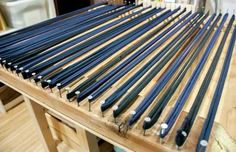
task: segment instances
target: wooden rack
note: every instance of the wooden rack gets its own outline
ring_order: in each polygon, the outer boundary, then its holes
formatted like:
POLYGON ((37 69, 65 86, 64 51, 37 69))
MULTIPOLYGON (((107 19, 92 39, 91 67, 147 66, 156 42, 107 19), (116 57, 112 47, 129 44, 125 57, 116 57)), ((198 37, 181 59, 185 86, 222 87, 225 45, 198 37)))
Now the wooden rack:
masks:
MULTIPOLYGON (((158 124, 144 136, 142 134, 142 130, 138 124, 125 134, 123 132, 119 132, 119 127, 114 124, 109 112, 106 113, 104 118, 101 117, 101 113, 96 105, 100 102, 95 102, 92 113, 88 111, 88 105, 85 101, 79 108, 75 102, 70 103, 64 99, 59 98, 58 94, 52 93, 48 90, 44 90, 36 85, 13 74, 1 68, 0 71, 0 81, 16 90, 25 96, 25 98, 28 103, 30 108, 34 109, 33 113, 37 119, 39 127, 41 125, 41 133, 48 136, 48 133, 43 126, 49 124, 44 124, 45 122, 44 118, 40 118, 45 111, 46 110, 50 110, 57 114, 58 118, 66 120, 78 127, 82 128, 91 133, 115 145, 122 147, 127 150, 136 151, 171 151, 175 150, 173 136, 169 137, 165 144, 160 144, 155 133, 160 124, 158 124), (40 108, 45 110, 38 111, 40 108)), ((222 145, 230 149, 230 145, 226 145, 224 138, 227 137, 233 147, 235 147, 233 140, 236 140, 236 133, 234 129, 235 125, 234 120, 235 122, 235 104, 234 99, 236 96, 234 92, 236 84, 235 72, 236 65, 235 50, 234 53, 234 58, 231 64, 230 71, 227 79, 227 83, 225 88, 223 97, 216 120, 214 128, 214 132, 211 137, 211 149, 220 148, 222 145)), ((212 95, 212 89, 208 92, 207 97, 204 102, 204 105, 199 114, 198 120, 191 133, 187 142, 184 146, 183 151, 193 151, 195 146, 198 134, 199 135, 203 120, 206 115, 207 108, 212 95)), ((50 137, 44 137, 45 143, 51 152, 52 148, 52 142, 50 137)), ((191 104, 191 99, 181 114, 179 120, 183 119, 191 104)), ((129 116, 129 112, 126 112, 121 119, 129 116)), ((216 75, 213 83, 212 81, 212 88, 216 83, 216 75)), ((175 127, 172 132, 174 133, 178 127, 175 127)), ((171 109, 172 104, 169 104, 168 109, 171 109)), ((192 93, 192 98, 193 98, 196 93, 192 93)), ((176 99, 173 97, 172 102, 176 99)), ((142 94, 139 98, 143 98, 142 94)), ((178 122, 175 126, 179 126, 178 122)), ((166 111, 167 114, 169 110, 166 111)))
MULTIPOLYGON (((156 134, 160 128, 160 124, 171 110, 177 98, 196 65, 195 63, 188 72, 177 91, 175 93, 160 119, 158 123, 143 136, 142 124, 144 117, 150 110, 153 104, 151 106, 133 127, 127 131, 122 123, 130 117, 130 110, 133 110, 147 94, 148 92, 168 67, 172 60, 166 65, 163 69, 139 95, 139 97, 135 103, 124 113, 118 118, 118 122, 116 125, 114 122, 111 109, 104 113, 104 117, 101 116, 100 107, 100 102, 109 95, 129 77, 147 62, 149 61, 147 59, 139 64, 136 68, 126 75, 120 80, 114 84, 111 88, 96 101, 92 103, 92 111, 88 111, 88 103, 86 98, 79 107, 76 102, 68 102, 65 97, 66 93, 66 89, 62 91, 62 98, 59 97, 59 93, 57 89, 52 89, 53 93, 48 89, 43 89, 39 86, 29 80, 24 80, 21 76, 19 77, 14 73, 12 73, 1 67, 0 70, 0 81, 8 86, 21 93, 26 101, 38 127, 38 131, 45 146, 48 151, 56 151, 56 145, 48 128, 49 124, 47 123, 45 113, 49 111, 55 114, 58 119, 63 120, 71 124, 77 128, 82 128, 81 132, 81 137, 86 150, 84 151, 94 151, 94 135, 122 148, 128 151, 138 151, 142 152, 155 151, 178 151, 175 146, 174 141, 176 131, 179 127, 181 121, 177 121, 177 122, 169 135, 165 140, 163 144, 159 142, 159 138, 156 134)), ((220 105, 215 121, 214 130, 211 136, 210 143, 208 147, 208 151, 214 150, 231 149, 229 150, 235 149, 236 131, 235 132, 236 123, 234 123, 236 119, 236 105, 235 101, 236 95, 235 93, 236 89, 236 45, 233 56, 233 57, 220 105)), ((193 127, 187 141, 181 151, 195 151, 198 137, 200 133, 203 121, 206 116, 211 99, 222 67, 229 41, 229 37, 233 34, 231 33, 227 40, 227 43, 216 70, 217 71, 213 78, 204 101, 203 105, 198 115, 197 121, 193 127)), ((214 47, 214 51, 211 53, 203 72, 198 80, 197 84, 194 89, 178 120, 183 120, 184 117, 188 112, 206 73, 217 49, 224 32, 222 31, 219 39, 214 47)), ((100 64, 95 68, 84 75, 82 80, 76 82, 77 84, 87 79, 95 72, 105 65, 124 50, 132 46, 136 42, 133 42, 100 64)), ((110 42, 117 40, 115 38, 109 41, 110 42)), ((148 58, 150 59, 153 55, 152 53, 148 58)), ((135 41, 138 41, 143 38, 141 37, 135 41)), ((75 83, 71 88, 76 87, 75 83)), ((135 27, 130 29, 131 30, 135 29, 135 27)), ((160 49, 166 45, 164 44, 160 49)), ((85 55, 80 58, 86 57, 85 55)), ((99 47, 93 50, 99 49, 99 47)))

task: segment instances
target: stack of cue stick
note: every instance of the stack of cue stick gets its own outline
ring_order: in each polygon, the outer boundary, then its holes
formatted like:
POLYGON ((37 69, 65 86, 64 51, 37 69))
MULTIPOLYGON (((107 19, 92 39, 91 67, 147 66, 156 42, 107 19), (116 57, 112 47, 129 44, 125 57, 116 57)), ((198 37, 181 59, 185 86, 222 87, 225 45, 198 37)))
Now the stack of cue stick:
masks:
POLYGON ((189 113, 185 118, 176 134, 175 144, 179 147, 183 146, 193 126, 207 90, 218 65, 223 49, 227 50, 223 66, 220 72, 220 77, 215 91, 214 99, 212 99, 196 151, 205 151, 207 145, 226 79, 235 44, 236 34, 236 28, 233 24, 236 17, 225 14, 213 14, 198 12, 192 12, 180 7, 173 10, 162 8, 145 8, 141 5, 113 5, 105 3, 100 3, 37 24, 0 37, 0 63, 4 69, 32 82, 44 89, 48 89, 71 102, 77 101, 78 107, 85 102, 89 102, 89 111, 92 111, 91 103, 100 102, 100 108, 103 116, 106 111, 112 110, 112 115, 115 120, 128 110, 131 114, 124 122, 127 129, 132 128, 137 121, 142 122, 144 131, 151 128, 156 124, 175 93, 180 88, 183 81, 187 81, 169 114, 161 125, 159 136, 163 140, 175 124, 201 74, 206 62, 219 40, 220 44, 204 79, 189 113), (142 102, 138 101, 139 96, 154 82, 153 86, 146 92, 142 102), (223 37, 219 36, 224 26, 226 27, 223 37), (129 110, 135 103, 137 105, 134 110, 129 110), (229 46, 225 45, 227 40, 231 42, 229 46), (230 37, 230 31, 234 31, 230 37), (189 72, 192 67, 193 72, 189 72), (111 93, 105 96, 107 92, 111 93))

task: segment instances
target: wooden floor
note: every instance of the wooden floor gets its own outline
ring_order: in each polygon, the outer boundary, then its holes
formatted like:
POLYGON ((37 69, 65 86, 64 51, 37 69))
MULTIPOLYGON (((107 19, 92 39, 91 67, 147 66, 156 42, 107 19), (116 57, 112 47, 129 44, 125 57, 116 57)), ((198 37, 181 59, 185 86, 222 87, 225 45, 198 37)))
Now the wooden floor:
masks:
MULTIPOLYGON (((0 114, 0 152, 44 152, 43 146, 41 144, 39 140, 32 120, 31 119, 26 107, 25 103, 24 102, 9 111, 5 114, 0 114)), ((75 152, 63 143, 58 145, 58 151, 63 152, 75 152)))

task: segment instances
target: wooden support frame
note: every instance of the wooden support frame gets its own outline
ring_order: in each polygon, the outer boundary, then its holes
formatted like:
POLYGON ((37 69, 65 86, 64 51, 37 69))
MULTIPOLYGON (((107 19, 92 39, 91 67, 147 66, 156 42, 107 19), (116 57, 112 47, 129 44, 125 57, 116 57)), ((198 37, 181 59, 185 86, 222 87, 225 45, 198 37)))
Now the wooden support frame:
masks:
MULTIPOLYGON (((55 141, 50 130, 48 121, 47 120, 46 115, 45 115, 48 110, 43 106, 29 99, 28 97, 24 96, 24 99, 31 115, 34 121, 38 131, 38 134, 42 143, 44 147, 45 151, 52 152, 56 152, 57 150, 56 142, 55 141)), ((81 142, 79 150, 89 152, 99 152, 99 149, 97 141, 97 137, 83 129, 77 126, 76 127, 76 133, 79 141, 81 142)), ((71 124, 74 126, 75 126, 75 124, 71 124)), ((67 122, 70 123, 72 122, 67 122)))
POLYGON ((6 110, 1 99, 0 100, 0 113, 6 113, 6 110))
POLYGON ((38 134, 42 143, 44 147, 45 151, 50 152, 56 152, 57 150, 55 142, 53 139, 52 135, 50 131, 49 126, 46 119, 45 112, 46 111, 45 108, 35 102, 31 101, 30 99, 25 96, 24 95, 24 99, 31 115, 35 123, 37 128, 38 134))
POLYGON ((12 89, 7 86, 2 86, 0 89, 0 113, 5 113, 10 109, 14 107, 23 101, 23 96, 16 92, 12 89))
MULTIPOLYGON (((122 148, 127 151, 146 151, 144 152, 152 151, 177 151, 174 146, 174 134, 172 134, 166 139, 165 144, 160 144, 156 133, 160 127, 158 123, 156 125, 153 129, 148 131, 145 137, 143 135, 143 131, 138 123, 127 133, 124 128, 121 132, 120 127, 111 120, 111 111, 106 112, 103 118, 99 108, 101 102, 94 102, 92 112, 88 111, 88 102, 81 103, 79 108, 76 102, 69 102, 64 99, 65 91, 64 91, 61 99, 59 96, 58 90, 55 89, 51 90, 55 93, 51 93, 49 89, 43 89, 28 80, 24 80, 13 73, 11 73, 0 67, 0 81, 18 91, 28 98, 31 104, 34 103, 47 111, 54 113, 57 118, 71 124, 76 128, 80 128, 84 130, 77 129, 78 136, 82 134, 81 138, 86 140, 91 139, 90 135, 93 134, 113 144, 122 148)), ((183 151, 193 151, 199 134, 200 129, 208 109, 207 108, 209 103, 210 95, 209 95, 204 104, 206 105, 200 110, 197 122, 192 132, 189 137, 189 143, 186 143, 183 151)), ((161 74, 165 71, 166 66, 161 73, 157 75, 147 88, 140 93, 139 98, 136 104, 146 95, 148 91, 159 78, 161 74)), ((104 99, 115 89, 122 84, 122 80, 126 79, 130 76, 127 75, 116 83, 114 86, 99 99, 100 101, 104 99)), ((167 114, 173 106, 173 104, 185 83, 183 82, 179 90, 175 94, 164 112, 167 114)), ((215 139, 215 135, 217 131, 219 124, 224 125, 219 119, 224 117, 220 113, 216 120, 215 127, 211 139, 215 139)), ((182 112, 178 122, 181 122, 191 106, 191 102, 188 103, 182 112)), ((130 116, 128 110, 117 123, 121 122, 130 116)), ((84 142, 88 146, 84 149, 91 147, 90 144, 94 143, 94 139, 92 136, 92 140, 84 142)), ((101 65, 84 76, 87 77, 86 78, 101 67, 101 65)), ((117 55, 117 53, 103 63, 102 65, 104 65, 117 55)), ((228 102, 233 103, 232 96, 230 96, 228 102)), ((177 123, 172 132, 176 132, 178 124, 177 123)), ((199 85, 194 89, 194 95, 198 89, 199 85)), ((233 62, 232 69, 235 69, 235 62, 233 62)), ((213 86, 218 79, 215 77, 213 86)), ((188 74, 189 76, 193 70, 192 68, 188 74)), ((140 63, 140 66, 148 61, 148 58, 146 62, 140 63)), ((191 101, 193 101, 194 96, 191 96, 191 101)), ((160 121, 164 120, 165 116, 163 116, 160 121)), ((210 140, 213 142, 219 142, 215 140, 210 140)), ((210 90, 210 91, 214 90, 214 86, 210 90)), ((229 89, 224 89, 229 93, 229 89)), ((33 111, 33 115, 38 114, 33 111)), ((132 73, 138 70, 134 69, 132 73)), ((233 124, 229 123, 229 125, 234 126, 233 124)), ((202 79, 198 79, 200 83, 202 79)), ((135 105, 129 109, 133 109, 135 105)), ((224 110, 224 112, 228 112, 228 110, 224 110)), ((206 67, 204 71, 208 69, 206 67)), ((231 106, 227 108, 232 108, 231 106)), ((214 50, 216 50, 215 46, 214 50)), ((187 76, 185 80, 187 80, 187 76)))
POLYGON ((78 137, 82 143, 80 144, 83 145, 82 150, 82 151, 95 152, 99 152, 99 148, 97 143, 97 139, 96 136, 95 136, 87 131, 79 127, 76 128, 76 132, 78 136, 78 137))
POLYGON ((61 99, 55 96, 49 95, 47 91, 43 91, 32 84, 28 81, 15 77, 13 73, 6 72, 2 69, 0 69, 0 81, 6 85, 13 88, 25 96, 24 98, 28 98, 30 101, 30 103, 36 103, 41 106, 57 115, 57 118, 66 120, 85 130, 98 137, 110 143, 123 149, 128 152, 133 151, 136 149, 140 149, 140 151, 145 151, 147 152, 155 150, 163 151, 167 151, 171 149, 169 149, 160 145, 158 143, 154 145, 149 143, 148 141, 145 141, 132 137, 133 140, 126 138, 122 135, 118 134, 117 130, 111 129, 111 127, 102 124, 103 119, 94 118, 91 113, 79 108, 76 108, 65 102, 61 99))
POLYGON ((21 96, 20 96, 16 98, 10 102, 8 104, 4 105, 2 100, 0 98, 0 113, 5 113, 10 109, 14 107, 23 101, 23 97, 21 96))

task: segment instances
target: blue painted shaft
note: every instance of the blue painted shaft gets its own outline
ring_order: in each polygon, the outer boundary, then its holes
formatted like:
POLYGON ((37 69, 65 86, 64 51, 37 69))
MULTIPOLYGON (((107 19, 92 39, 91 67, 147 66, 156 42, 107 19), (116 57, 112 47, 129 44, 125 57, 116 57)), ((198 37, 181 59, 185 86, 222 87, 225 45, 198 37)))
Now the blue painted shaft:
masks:
POLYGON ((220 100, 223 90, 225 82, 228 72, 231 60, 232 60, 232 55, 234 48, 236 40, 236 26, 234 26, 234 29, 233 34, 230 41, 230 45, 229 45, 224 63, 222 69, 218 83, 213 97, 212 100, 208 113, 206 120, 205 119, 204 124, 199 138, 196 150, 197 152, 201 152, 206 150, 206 146, 204 147, 199 143, 204 140, 207 141, 209 140, 210 135, 216 114, 220 101, 220 100))
MULTIPOLYGON (((228 16, 227 14, 225 15, 224 15, 223 19, 220 24, 220 25, 214 34, 205 52, 202 57, 193 73, 189 79, 184 89, 176 102, 174 107, 171 111, 171 112, 165 122, 168 126, 168 128, 164 130, 166 131, 161 131, 160 137, 163 138, 166 136, 171 129, 179 115, 184 105, 192 90, 197 81, 198 77, 200 74, 204 66, 211 51, 216 41, 219 37, 219 35, 221 31, 228 16)), ((222 14, 218 15, 221 16, 221 15, 222 14)))

